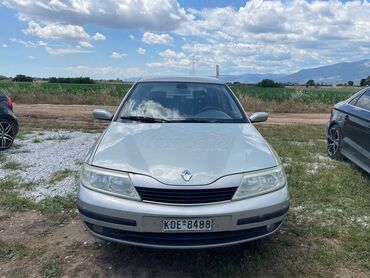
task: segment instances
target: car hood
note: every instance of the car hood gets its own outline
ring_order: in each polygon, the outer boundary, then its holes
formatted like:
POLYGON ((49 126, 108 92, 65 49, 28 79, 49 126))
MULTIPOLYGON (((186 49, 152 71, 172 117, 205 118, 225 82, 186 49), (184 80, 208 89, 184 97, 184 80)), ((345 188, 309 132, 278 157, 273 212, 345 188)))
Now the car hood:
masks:
POLYGON ((151 176, 164 184, 177 185, 199 185, 210 184, 222 176, 273 167, 277 165, 277 158, 268 144, 258 132, 252 124, 188 123, 132 123, 112 122, 96 147, 95 152, 91 154, 90 163, 95 166, 151 176), (187 183, 180 175, 185 170, 189 170, 192 174, 192 178, 187 183))

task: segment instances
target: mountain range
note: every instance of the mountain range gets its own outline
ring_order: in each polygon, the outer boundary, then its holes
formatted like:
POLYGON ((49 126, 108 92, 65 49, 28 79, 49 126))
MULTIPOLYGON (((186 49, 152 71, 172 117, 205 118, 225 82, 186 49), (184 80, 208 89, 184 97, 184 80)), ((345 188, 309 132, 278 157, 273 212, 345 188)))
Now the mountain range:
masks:
POLYGON ((250 73, 238 75, 222 75, 218 78, 226 82, 257 83, 264 79, 271 79, 278 82, 288 83, 286 82, 303 84, 312 79, 317 83, 335 84, 342 83, 347 83, 348 81, 352 81, 356 84, 360 83, 361 79, 365 78, 370 75, 370 59, 353 62, 344 62, 331 65, 308 69, 303 69, 294 73, 285 75, 283 74, 256 74, 250 73))

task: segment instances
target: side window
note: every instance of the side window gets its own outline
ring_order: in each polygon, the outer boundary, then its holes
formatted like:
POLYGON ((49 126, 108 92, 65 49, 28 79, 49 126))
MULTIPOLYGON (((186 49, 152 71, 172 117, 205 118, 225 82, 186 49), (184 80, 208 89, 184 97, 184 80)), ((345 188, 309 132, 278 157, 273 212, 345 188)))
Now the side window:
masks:
POLYGON ((359 96, 357 96, 350 101, 349 104, 351 104, 351 105, 355 106, 357 101, 361 95, 359 96))
POLYGON ((365 109, 370 111, 370 90, 369 90, 365 92, 358 100, 355 105, 358 107, 365 109))

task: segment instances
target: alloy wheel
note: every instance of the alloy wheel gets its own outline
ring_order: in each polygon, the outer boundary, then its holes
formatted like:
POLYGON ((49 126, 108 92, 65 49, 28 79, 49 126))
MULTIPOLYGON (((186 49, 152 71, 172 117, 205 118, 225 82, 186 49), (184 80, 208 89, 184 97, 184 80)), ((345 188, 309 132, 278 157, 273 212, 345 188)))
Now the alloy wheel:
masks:
POLYGON ((335 157, 339 149, 340 144, 340 140, 339 131, 337 127, 338 126, 335 126, 331 127, 328 133, 327 142, 327 150, 329 154, 331 157, 335 157))
POLYGON ((5 149, 9 148, 12 144, 14 139, 14 131, 13 127, 11 123, 7 121, 0 121, 0 149, 5 149))

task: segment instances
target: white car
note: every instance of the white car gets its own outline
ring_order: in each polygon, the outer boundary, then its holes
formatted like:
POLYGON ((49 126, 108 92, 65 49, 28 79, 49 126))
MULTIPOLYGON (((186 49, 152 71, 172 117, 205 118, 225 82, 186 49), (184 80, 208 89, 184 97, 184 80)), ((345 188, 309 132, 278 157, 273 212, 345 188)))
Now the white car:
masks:
POLYGON ((248 117, 233 93, 222 81, 210 78, 157 77, 142 79, 133 85, 114 115, 105 110, 99 109, 94 111, 94 118, 111 121, 108 127, 88 154, 82 169, 78 197, 78 207, 82 218, 90 232, 97 237, 111 241, 150 247, 173 248, 204 248, 241 243, 270 235, 278 230, 287 214, 290 202, 286 176, 278 156, 251 123, 267 120, 267 113, 260 112, 248 117))

